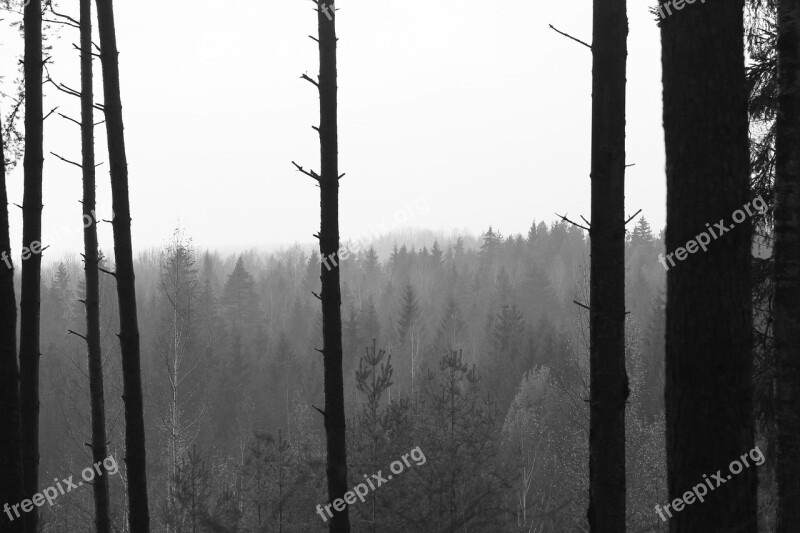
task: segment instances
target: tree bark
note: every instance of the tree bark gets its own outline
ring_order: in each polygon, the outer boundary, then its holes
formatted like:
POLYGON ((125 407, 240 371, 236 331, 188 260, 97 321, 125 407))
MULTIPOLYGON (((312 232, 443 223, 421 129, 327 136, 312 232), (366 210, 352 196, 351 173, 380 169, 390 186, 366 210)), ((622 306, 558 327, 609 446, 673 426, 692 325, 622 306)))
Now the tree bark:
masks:
MULTIPOLYGON (((0 502, 12 505, 23 500, 22 480, 22 455, 20 425, 20 403, 19 376, 16 341, 17 313, 14 285, 14 270, 11 258, 4 150, 2 135, 2 128, 0 123, 0 436, 0 472, 4 473, 0 479, 0 502)), ((23 529, 23 521, 3 512, 0 515, 0 530, 10 533, 21 533, 23 529)))
POLYGON ((774 341, 776 364, 776 476, 777 488, 776 533, 800 532, 800 413, 800 0, 781 0, 778 5, 778 111, 776 121, 775 221, 775 262, 774 341))
POLYGON ((629 391, 625 362, 625 220, 624 212, 626 71, 628 26, 625 0, 594 0, 592 116, 591 207, 590 249, 591 253, 590 308, 590 429, 589 442, 590 498, 587 516, 592 533, 617 533, 625 531, 626 506, 625 477, 625 406, 629 391))
POLYGON ((708 478, 715 486, 702 503, 697 502, 671 514, 670 531, 735 531, 743 533, 756 531, 756 468, 752 465, 734 476, 729 469, 729 464, 754 448, 752 367, 751 242, 751 218, 733 222, 735 212, 750 201, 747 105, 744 71, 743 27, 743 0, 696 3, 664 19, 661 24, 667 187, 666 245, 668 258, 703 233, 716 229, 706 252, 694 246, 695 252, 671 263, 667 275, 666 371, 665 402, 667 434, 668 491, 671 502, 708 478), (720 469, 723 483, 710 480, 720 469), (716 224, 724 223, 725 233, 716 224))
MULTIPOLYGON (((338 163, 337 86, 337 61, 336 52, 335 9, 333 0, 326 6, 319 0, 318 15, 320 65, 318 84, 320 99, 320 117, 321 173, 319 179, 321 202, 320 252, 323 258, 332 258, 332 266, 329 270, 326 263, 321 266, 321 298, 322 306, 325 413, 324 417, 327 443, 327 473, 329 502, 343 497, 347 490, 346 431, 344 404, 342 358, 341 290, 340 285, 338 199, 339 184, 338 163)), ((329 522, 329 532, 334 533, 349 533, 350 525, 348 507, 342 511, 334 513, 329 522)))
POLYGON ((125 145, 120 88, 119 65, 112 0, 96 0, 100 41, 104 96, 104 105, 110 166, 113 212, 113 227, 117 289, 120 319, 120 341, 122 364, 126 430, 126 461, 128 477, 129 520, 131 533, 148 533, 150 522, 148 504, 144 420, 140 360, 140 347, 131 238, 131 221, 128 188, 128 172, 125 145))
MULTIPOLYGON (((24 497, 30 498, 38 492, 39 440, 39 396, 41 233, 43 152, 42 33, 41 0, 31 0, 24 8, 24 28, 25 34, 24 57, 25 113, 25 133, 22 262, 20 309, 20 383, 23 480, 24 497)), ((24 518, 26 533, 38 533, 38 508, 34 507, 24 518)))
MULTIPOLYGON (((99 261, 96 210, 96 181, 94 140, 93 85, 91 0, 80 0, 81 89, 81 127, 83 190, 84 258, 86 289, 85 302, 87 328, 86 332, 92 425, 92 453, 94 464, 101 463, 108 456, 105 411, 103 371, 100 330, 99 284, 99 261)), ((110 533, 110 523, 108 473, 104 471, 103 475, 96 477, 93 483, 95 510, 96 533, 110 533)))

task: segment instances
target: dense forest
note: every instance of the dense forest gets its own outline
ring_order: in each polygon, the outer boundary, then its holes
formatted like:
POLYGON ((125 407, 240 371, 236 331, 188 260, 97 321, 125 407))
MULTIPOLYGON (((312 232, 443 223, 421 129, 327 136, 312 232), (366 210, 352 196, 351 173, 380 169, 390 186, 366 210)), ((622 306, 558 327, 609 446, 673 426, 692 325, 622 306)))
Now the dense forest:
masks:
MULTIPOLYGON (((319 70, 294 80, 313 93, 290 97, 313 109, 315 142, 294 161, 279 141, 294 140, 271 101, 275 122, 253 120, 265 94, 242 115, 235 114, 246 98, 220 65, 209 67, 209 84, 225 79, 225 105, 179 114, 197 86, 174 87, 154 70, 169 62, 180 81, 190 59, 205 67, 218 60, 192 49, 189 37, 217 24, 194 13, 173 21, 169 5, 135 36, 143 50, 164 23, 180 47, 147 59, 147 80, 129 78, 117 34, 130 35, 132 11, 109 0, 0 0, 4 50, 0 84, 0 533, 226 533, 309 532, 531 533, 800 532, 800 0, 667 0, 647 8, 659 36, 662 116, 664 175, 637 177, 648 188, 664 181, 666 195, 632 208, 630 169, 648 155, 637 138, 638 72, 629 67, 629 52, 643 42, 626 0, 585 0, 580 8, 591 12, 591 45, 565 27, 527 28, 583 53, 591 72, 590 107, 536 102, 543 117, 555 107, 566 122, 578 116, 588 142, 585 154, 541 124, 553 144, 525 138, 526 190, 506 190, 495 175, 475 180, 464 170, 484 164, 491 149, 515 138, 482 113, 509 114, 501 92, 477 66, 484 60, 452 45, 449 51, 477 67, 457 83, 484 91, 473 109, 459 111, 457 128, 471 136, 468 146, 436 129, 455 93, 422 111, 398 96, 415 83, 434 93, 451 82, 398 65, 381 90, 381 109, 353 117, 353 100, 340 99, 340 81, 353 79, 337 20, 348 15, 334 1, 310 0, 316 31, 310 38, 319 70), (376 139, 393 150, 385 166, 415 165, 396 190, 384 168, 349 177, 340 161, 374 163, 366 143, 376 139), (553 164, 563 154, 586 162, 586 213, 571 216, 561 208, 579 194, 553 164), (292 211, 287 175, 302 180, 319 208, 292 211), (438 136, 436 159, 459 158, 444 176, 421 154, 428 135, 438 136), (463 218, 438 229, 413 218, 454 208, 463 218), (398 190, 418 195, 387 224, 365 215, 376 206, 383 215, 402 202, 398 190), (163 107, 157 125, 122 107, 123 101, 163 107), (187 147, 178 141, 203 122, 212 144, 187 147), (73 213, 55 226, 45 207, 69 200, 73 213), (497 222, 521 204, 526 234, 497 222), (141 165, 141 130, 163 167, 141 165), (414 110, 429 122, 405 131, 397 118, 414 110), (239 167, 253 137, 258 143, 256 170, 239 167), (314 237, 290 238, 309 219, 320 223, 314 237), (360 120, 383 122, 380 132, 352 134, 360 120), (140 201, 142 191, 171 206, 159 210, 140 201), (225 231, 223 240, 209 238, 205 218, 225 231), (554 214, 527 206, 545 196, 554 214), (161 129, 174 133, 174 145, 159 144, 161 129), (68 136, 51 126, 57 118, 72 127, 68 136), (666 225, 650 216, 665 202, 666 225), (271 220, 255 227, 244 218, 255 215, 271 220), (224 151, 225 173, 211 168, 224 151), (281 175, 264 170, 280 158, 281 175), (181 222, 184 212, 203 228, 181 222), (224 201, 233 187, 237 203, 224 201)), ((229 45, 223 63, 265 56, 229 45)), ((439 69, 443 62, 426 48, 413 63, 439 69)), ((514 0, 502 0, 490 15, 514 17, 514 0)), ((247 35, 250 19, 214 35, 247 35)), ((555 85, 568 99, 567 73, 555 85)), ((283 60, 294 62, 305 53, 295 49, 283 60)))
MULTIPOLYGON (((533 223, 527 235, 505 236, 491 227, 481 236, 445 237, 426 232, 387 234, 363 246, 342 264, 344 373, 348 431, 348 456, 356 478, 376 472, 418 445, 428 461, 393 480, 352 512, 353 527, 360 531, 504 530, 565 531, 584 521, 587 481, 588 317, 579 303, 586 301, 588 248, 584 231, 560 221, 533 223)), ((135 263, 140 321, 150 490, 158 531, 312 531, 327 527, 313 509, 324 500, 324 438, 314 408, 323 404, 320 364, 321 318, 312 293, 319 293, 319 253, 299 246, 270 253, 247 251, 226 257, 197 248, 182 230, 174 230, 162 248, 140 254, 135 263)), ((656 256, 664 243, 641 217, 627 238, 627 360, 632 386, 628 423, 631 519, 637 528, 660 526, 651 502, 665 499, 664 456, 658 442, 663 429, 664 271, 656 256)), ((78 258, 68 258, 42 273, 42 344, 47 355, 42 366, 42 479, 79 471, 89 460, 83 443, 91 438, 83 340, 68 333, 81 329, 82 271, 78 258)), ((112 285, 106 276, 101 287, 110 453, 121 456, 121 395, 112 285)), ((51 508, 42 519, 52 531, 92 530, 83 517, 91 505, 91 491, 83 491, 51 508)), ((112 502, 113 523, 124 522, 125 503, 121 496, 112 502)), ((111 478, 112 493, 121 495, 125 479, 111 478)))

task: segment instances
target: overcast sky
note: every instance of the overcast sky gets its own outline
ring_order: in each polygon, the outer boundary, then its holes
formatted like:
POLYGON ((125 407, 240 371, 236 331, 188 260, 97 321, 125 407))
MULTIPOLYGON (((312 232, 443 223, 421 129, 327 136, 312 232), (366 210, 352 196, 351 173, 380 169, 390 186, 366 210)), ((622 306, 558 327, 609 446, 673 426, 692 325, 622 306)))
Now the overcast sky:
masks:
MULTIPOLYGON (((356 239, 372 227, 414 226, 448 231, 461 227, 477 234, 492 225, 504 234, 526 232, 533 219, 553 221, 555 212, 590 218, 591 51, 551 31, 549 23, 590 43, 592 0, 531 1, 527 0, 339 0, 337 13, 340 152, 342 237, 356 239), (422 200, 430 209, 414 208, 422 200)), ((314 87, 299 78, 302 73, 317 74, 316 22, 310 0, 192 0, 116 0, 116 8, 135 250, 161 245, 179 222, 199 246, 226 250, 310 242, 319 225, 319 192, 311 180, 295 171, 290 161, 319 169, 318 137, 310 126, 318 123, 318 100, 314 87)), ((664 226, 665 186, 661 100, 659 31, 645 1, 629 3, 627 163, 626 212, 641 210, 655 230, 664 226)), ((78 162, 80 146, 78 127, 54 115, 45 121, 44 241, 52 246, 45 258, 52 261, 81 248, 80 170, 49 156, 50 150, 78 162)), ((63 27, 54 41, 52 77, 75 88, 79 87, 79 57, 71 48, 78 31, 63 27)), ((6 25, 16 17, 5 14, 0 39, 0 90, 13 94, 21 36, 6 25)), ((79 118, 79 102, 47 88, 45 106, 79 118)), ((98 169, 99 216, 112 214, 106 163, 98 169)), ((22 204, 21 164, 9 177, 10 202, 22 204)), ((12 243, 21 240, 20 211, 12 208, 12 243)), ((103 128, 98 126, 98 161, 107 161, 103 128)), ((60 1, 60 9, 77 17, 77 1, 60 1)), ((101 233, 101 247, 111 251, 110 228, 101 233)), ((97 101, 102 101, 97 60, 97 101)), ((9 99, 3 99, 3 114, 8 112, 9 99)))

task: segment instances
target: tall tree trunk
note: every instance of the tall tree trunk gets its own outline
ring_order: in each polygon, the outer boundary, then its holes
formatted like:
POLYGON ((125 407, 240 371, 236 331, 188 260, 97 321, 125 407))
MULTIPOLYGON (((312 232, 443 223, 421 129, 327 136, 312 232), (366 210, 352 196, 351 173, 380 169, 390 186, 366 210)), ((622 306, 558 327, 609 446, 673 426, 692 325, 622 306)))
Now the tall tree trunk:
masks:
POLYGON ((800 423, 800 0, 780 0, 778 7, 778 110, 776 124, 775 225, 775 271, 774 328, 776 371, 776 474, 777 488, 776 533, 800 532, 800 423))
MULTIPOLYGON (((25 119, 24 187, 23 206, 23 238, 20 310, 20 382, 23 479, 24 496, 29 499, 38 492, 39 441, 39 395, 41 232, 43 154, 42 35, 42 15, 41 0, 31 0, 24 8, 25 47, 24 51, 25 119)), ((38 533, 38 507, 31 511, 25 515, 25 528, 28 533, 38 533)))
MULTIPOLYGON (((323 330, 324 384, 325 406, 324 413, 327 447, 327 473, 329 502, 344 497, 348 484, 346 454, 346 426, 344 404, 342 358, 342 334, 339 241, 338 198, 339 185, 338 162, 337 87, 337 63, 334 0, 326 5, 319 0, 318 15, 320 70, 318 84, 320 99, 320 121, 319 130, 321 149, 321 173, 319 177, 321 204, 320 252, 323 258, 332 258, 332 266, 329 270, 326 261, 321 267, 321 294, 323 330)), ((350 533, 349 511, 346 506, 342 512, 335 512, 329 522, 329 532, 334 533, 350 533)))
POLYGON ((106 126, 110 165, 113 213, 113 228, 116 271, 116 279, 120 319, 120 340, 122 363, 126 430, 126 461, 128 477, 129 520, 131 533, 148 533, 150 520, 148 505, 144 420, 140 360, 140 347, 131 238, 131 221, 128 188, 128 172, 125 147, 120 88, 119 65, 112 0, 96 0, 102 64, 106 126))
MULTIPOLYGON (((103 371, 100 331, 99 282, 99 261, 96 210, 96 181, 94 140, 93 85, 91 0, 80 0, 81 83, 81 121, 83 189, 84 255, 86 290, 85 300, 87 328, 86 332, 92 424, 92 449, 93 461, 96 465, 107 457, 106 428, 103 371)), ((95 508, 96 533, 110 533, 110 523, 108 474, 95 477, 93 485, 95 508)))
MULTIPOLYGON (((22 459, 20 425, 20 414, 19 377, 16 342, 17 312, 14 288, 14 272, 11 258, 4 150, 2 135, 2 128, 0 123, 0 436, 0 470, 3 474, 0 478, 0 503, 12 505, 23 500, 22 482, 22 459)), ((23 531, 23 521, 0 510, 0 531, 11 533, 19 533, 23 531)))
POLYGON ((617 533, 625 531, 625 406, 629 391, 625 362, 625 224, 624 207, 627 33, 626 0, 594 0, 593 45, 591 201, 590 359, 590 429, 589 442, 590 498, 587 516, 592 533, 617 533))
POLYGON ((743 0, 689 4, 661 22, 667 185, 666 251, 679 257, 667 272, 666 377, 665 395, 667 438, 668 491, 671 502, 707 479, 715 486, 702 503, 697 502, 671 514, 670 531, 756 531, 756 469, 752 466, 733 476, 728 465, 750 451, 754 444, 752 368, 751 227, 749 216, 734 223, 735 212, 749 202, 749 177, 747 99, 744 76, 743 23, 743 0), (716 228, 706 252, 693 245, 694 255, 687 255, 687 243, 716 228), (720 469, 723 483, 711 479, 720 469))

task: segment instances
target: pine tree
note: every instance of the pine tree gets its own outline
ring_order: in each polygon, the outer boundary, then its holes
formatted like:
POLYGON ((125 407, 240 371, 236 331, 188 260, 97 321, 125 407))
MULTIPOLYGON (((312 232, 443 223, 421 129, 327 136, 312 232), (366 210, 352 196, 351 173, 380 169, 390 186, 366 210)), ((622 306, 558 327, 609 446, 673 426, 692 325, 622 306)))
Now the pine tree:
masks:
POLYGON ((780 0, 778 4, 778 106, 776 124, 776 148, 774 225, 775 241, 775 262, 774 339, 776 368, 775 379, 776 425, 776 464, 777 496, 776 533, 786 533, 800 530, 800 394, 800 175, 800 87, 800 0, 780 0))
MULTIPOLYGON (((683 492, 720 466, 754 448, 752 368, 751 227, 748 218, 714 240, 706 252, 694 254, 667 271, 665 395, 669 500, 681 497, 683 492)), ((749 201, 749 156, 743 44, 743 1, 698 4, 661 22, 664 114, 667 179, 667 211, 666 250, 673 251, 684 246, 712 221, 730 222, 732 214, 749 201)), ((714 498, 673 515, 669 524, 673 531, 721 531, 733 529, 746 533, 757 530, 756 493, 756 470, 748 467, 714 490, 714 498)))
POLYGON ((417 301, 413 287, 410 283, 406 287, 400 312, 398 319, 398 336, 402 342, 406 342, 415 325, 420 315, 420 308, 417 301))
MULTIPOLYGON (((321 225, 319 235, 321 257, 332 259, 333 268, 321 267, 321 289, 320 298, 322 306, 323 354, 325 405, 323 412, 326 433, 328 497, 330 501, 343 497, 348 488, 347 467, 346 424, 344 401, 342 357, 342 332, 340 267, 337 259, 340 247, 339 222, 339 185, 338 122, 336 8, 333 0, 329 4, 317 3, 318 41, 320 68, 317 82, 305 76, 318 90, 320 102, 320 123, 317 129, 320 139, 320 173, 310 172, 295 164, 298 170, 317 180, 320 190, 321 225)), ((350 533, 349 510, 345 509, 334 514, 329 523, 329 532, 334 533, 350 533)))
MULTIPOLYGON (((22 501, 22 449, 20 429, 20 404, 19 373, 17 357, 17 310, 14 286, 14 271, 11 259, 6 181, 5 137, 0 134, 0 435, 4 435, 0 442, 0 470, 3 474, 0 480, 0 499, 4 502, 15 502, 22 501)), ((22 520, 9 521, 4 513, 0 517, 0 529, 13 533, 21 533, 23 525, 22 520)))
POLYGON ((71 284, 70 276, 63 262, 60 262, 57 268, 55 276, 52 280, 50 289, 54 299, 57 312, 57 318, 62 321, 67 325, 71 325, 71 322, 74 316, 74 309, 75 299, 71 284))
POLYGON ((225 284, 220 302, 223 308, 226 321, 229 326, 238 328, 243 337, 246 347, 251 348, 250 342, 255 336, 255 331, 258 324, 260 315, 253 277, 245 268, 243 259, 240 255, 235 265, 225 284))
POLYGON ((498 398, 498 408, 502 413, 509 406, 515 392, 516 386, 521 378, 533 365, 527 341, 525 318, 515 305, 503 305, 499 314, 490 317, 487 327, 487 337, 492 362, 490 378, 490 388, 498 398), (509 387, 509 382, 514 385, 509 387))
POLYGON ((380 320, 371 294, 367 300, 366 305, 362 304, 359 321, 361 325, 362 335, 363 339, 368 340, 377 339, 380 343, 381 337, 381 329, 380 320))
POLYGON ((442 314, 434 345, 435 353, 439 356, 457 351, 463 342, 463 336, 466 332, 466 323, 463 319, 463 315, 453 294, 448 297, 446 306, 442 314))
POLYGON ((431 258, 434 269, 434 272, 438 272, 442 268, 444 264, 444 259, 443 252, 439 245, 438 241, 435 240, 432 247, 431 252, 431 258))
MULTIPOLYGON (((119 305, 119 337, 121 352, 125 410, 126 456, 128 479, 128 508, 130 533, 148 533, 150 528, 150 517, 148 503, 144 414, 141 379, 140 346, 132 246, 130 201, 128 187, 128 170, 125 143, 120 84, 119 62, 113 6, 111 0, 96 0, 102 70, 104 105, 114 217, 112 221, 116 267, 115 275, 119 305)), ((37 11, 40 6, 39 0, 35 0, 28 5, 37 11)))
POLYGON ((639 219, 631 235, 631 246, 644 246, 649 248, 653 246, 654 240, 650 225, 642 215, 639 219))
MULTIPOLYGON (((593 6, 592 85, 591 216, 590 243, 591 268, 590 285, 590 397, 589 466, 589 506, 587 514, 590 529, 593 533, 626 531, 625 408, 629 392, 625 361, 625 217, 624 208, 625 168, 626 78, 628 25, 626 0, 595 0, 593 6)), ((574 228, 576 236, 583 235, 578 228, 574 228)))
MULTIPOLYGON (((23 254, 20 301, 20 346, 19 350, 23 487, 25 497, 29 499, 38 492, 39 481, 40 359, 40 327, 42 219, 43 130, 43 73, 42 0, 29 0, 24 7, 23 25, 24 31, 25 133, 23 215, 23 254)), ((23 517, 26 533, 37 533, 39 528, 39 514, 37 506, 23 517)))
MULTIPOLYGON (((91 450, 94 464, 102 463, 108 455, 103 367, 101 342, 99 269, 101 260, 98 244, 96 211, 96 179, 95 160, 93 66, 91 0, 80 0, 81 121, 83 197, 82 204, 82 215, 84 230, 84 272, 85 278, 83 302, 85 306, 86 326, 85 339, 87 346, 92 434, 91 450)), ((109 533, 111 529, 109 484, 107 471, 93 480, 96 533, 109 533)))

